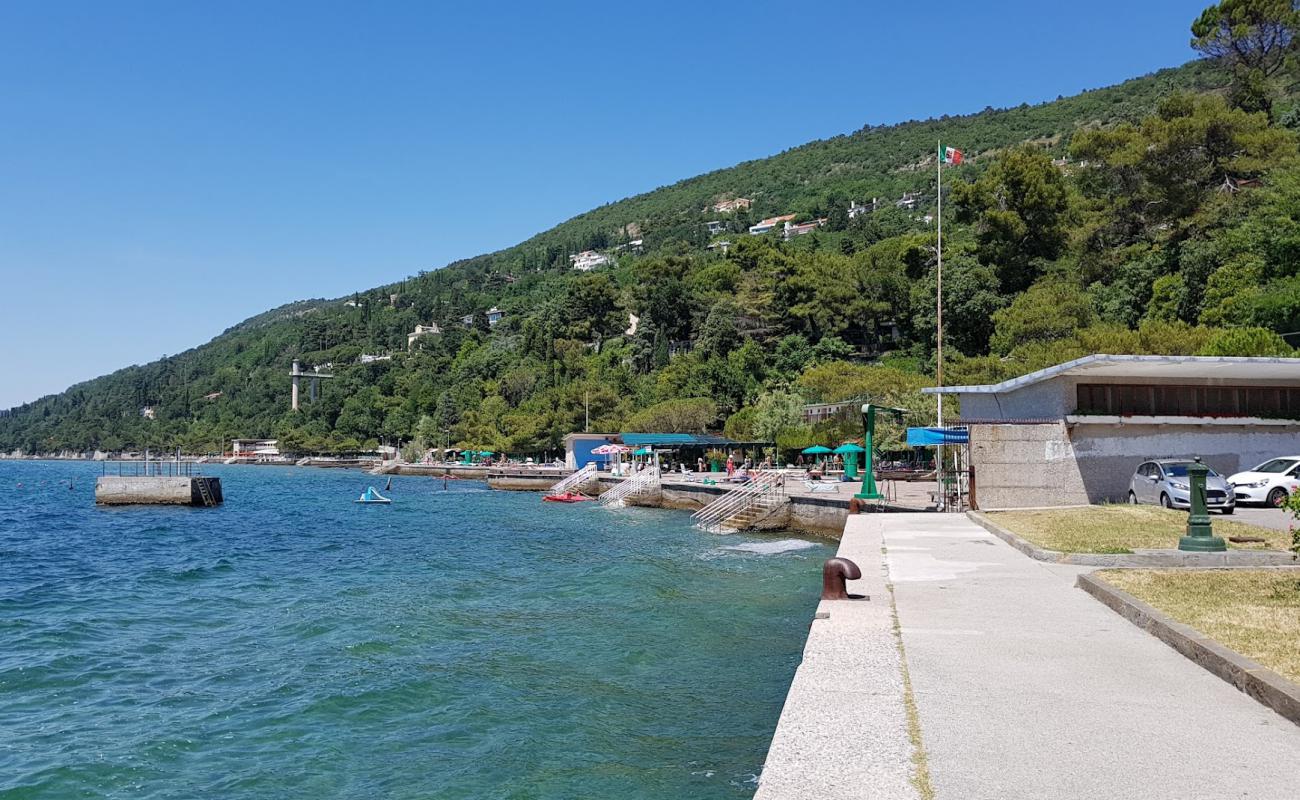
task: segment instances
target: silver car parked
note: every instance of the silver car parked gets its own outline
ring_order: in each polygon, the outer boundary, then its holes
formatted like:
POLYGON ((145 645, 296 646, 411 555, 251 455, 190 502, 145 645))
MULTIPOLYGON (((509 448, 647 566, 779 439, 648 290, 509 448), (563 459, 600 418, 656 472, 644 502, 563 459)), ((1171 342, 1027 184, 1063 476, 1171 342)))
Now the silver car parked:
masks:
MULTIPOLYGON (((1158 504, 1167 508, 1190 509, 1190 492, 1188 468, 1195 462, 1183 459, 1168 459, 1143 462, 1137 469, 1131 479, 1127 502, 1134 504, 1143 503, 1158 504)), ((1224 514, 1231 514, 1235 511, 1236 499, 1234 490, 1222 476, 1207 467, 1206 488, 1207 508, 1220 510, 1224 514)))

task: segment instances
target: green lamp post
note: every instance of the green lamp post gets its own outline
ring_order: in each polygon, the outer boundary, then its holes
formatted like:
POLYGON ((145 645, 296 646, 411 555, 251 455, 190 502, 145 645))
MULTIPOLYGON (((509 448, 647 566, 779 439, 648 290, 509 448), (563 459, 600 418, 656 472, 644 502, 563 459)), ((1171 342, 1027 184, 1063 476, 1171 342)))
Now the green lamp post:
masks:
POLYGON ((1188 473, 1190 500, 1190 511, 1185 535, 1180 539, 1178 549, 1182 551, 1197 552, 1222 552, 1227 550, 1225 539, 1213 535, 1212 526, 1206 503, 1206 478, 1208 469, 1198 456, 1192 465, 1188 467, 1188 473))
MULTIPOLYGON (((853 497, 863 500, 877 500, 885 498, 879 491, 874 478, 874 455, 873 444, 877 407, 871 404, 863 404, 862 409, 864 431, 863 476, 860 492, 853 497)), ((901 423, 903 419, 904 409, 880 407, 880 410, 891 412, 896 422, 901 423)))

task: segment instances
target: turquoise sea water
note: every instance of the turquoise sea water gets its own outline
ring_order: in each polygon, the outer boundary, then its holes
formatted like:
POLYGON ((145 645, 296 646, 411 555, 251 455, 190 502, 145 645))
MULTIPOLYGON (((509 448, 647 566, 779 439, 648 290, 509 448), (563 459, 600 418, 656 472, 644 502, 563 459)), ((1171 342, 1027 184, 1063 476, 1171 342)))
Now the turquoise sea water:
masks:
POLYGON ((0 462, 0 798, 731 798, 751 795, 814 609, 826 544, 700 533, 683 512, 543 504, 535 493, 491 492, 478 483, 395 477, 392 506, 358 506, 351 502, 374 478, 352 471, 217 466, 228 502, 220 509, 93 507, 94 464, 0 462))

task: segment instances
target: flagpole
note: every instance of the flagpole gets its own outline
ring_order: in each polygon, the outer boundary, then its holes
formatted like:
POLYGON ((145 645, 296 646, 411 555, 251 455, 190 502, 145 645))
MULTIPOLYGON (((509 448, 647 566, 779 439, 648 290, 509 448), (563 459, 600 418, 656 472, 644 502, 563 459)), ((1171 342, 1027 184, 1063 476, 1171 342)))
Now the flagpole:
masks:
MULTIPOLYGON (((943 307, 942 298, 942 167, 945 159, 941 139, 937 143, 936 155, 937 189, 937 273, 936 312, 937 326, 936 349, 936 382, 940 391, 937 395, 937 422, 939 429, 943 428, 943 373, 942 332, 943 328, 942 311, 943 307)), ((936 447, 936 476, 938 484, 937 506, 943 511, 946 507, 943 482, 943 448, 941 444, 936 447)))
MULTIPOLYGON (((937 315, 936 366, 936 376, 938 388, 943 388, 942 332, 943 326, 942 311, 943 307, 942 298, 942 167, 944 159, 941 140, 936 151, 937 157, 937 219, 937 290, 936 307, 937 315)), ((937 397, 937 414, 938 426, 943 427, 943 396, 941 392, 937 397)))

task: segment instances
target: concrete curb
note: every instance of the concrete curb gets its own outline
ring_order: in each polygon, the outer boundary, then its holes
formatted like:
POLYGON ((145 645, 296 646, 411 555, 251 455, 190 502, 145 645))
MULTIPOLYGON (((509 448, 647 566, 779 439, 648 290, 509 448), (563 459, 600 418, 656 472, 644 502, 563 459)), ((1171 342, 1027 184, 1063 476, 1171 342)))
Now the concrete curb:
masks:
POLYGON ((1076 585, 1126 619, 1162 641, 1184 656, 1262 704, 1294 723, 1300 726, 1300 684, 1295 683, 1209 638, 1189 626, 1178 622, 1141 600, 1090 574, 1082 574, 1077 577, 1076 585))
POLYGON ((1032 559, 1046 562, 1084 566, 1120 568, 1255 567, 1295 565, 1295 561, 1291 553, 1282 551, 1231 550, 1221 553, 1191 553, 1174 550, 1143 551, 1127 554, 1106 554, 1070 553, 1045 549, 1034 544, 988 519, 984 513, 977 511, 967 511, 968 518, 1032 559))

